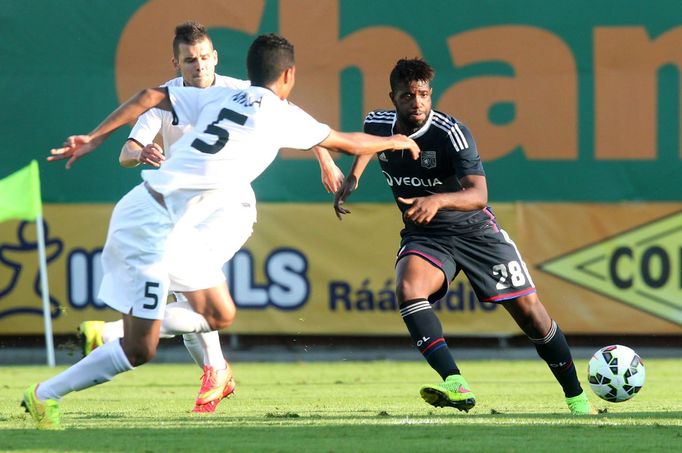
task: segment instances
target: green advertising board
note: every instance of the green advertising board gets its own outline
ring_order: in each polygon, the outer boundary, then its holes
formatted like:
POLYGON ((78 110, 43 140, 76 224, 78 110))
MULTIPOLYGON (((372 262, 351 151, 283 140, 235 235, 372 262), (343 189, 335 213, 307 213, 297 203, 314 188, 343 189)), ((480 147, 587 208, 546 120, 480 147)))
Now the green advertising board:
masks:
MULTIPOLYGON (((29 2, 1 0, 3 35, 0 46, 4 64, 0 76, 4 104, 1 125, 3 140, 0 178, 24 166, 33 158, 40 159, 45 203, 112 203, 139 181, 139 171, 119 168, 116 157, 128 131, 118 131, 105 146, 67 172, 61 164, 47 164, 43 158, 69 134, 86 133, 135 90, 173 78, 170 43, 174 25, 190 18, 207 24, 220 55, 219 73, 245 78, 244 57, 251 40, 260 33, 277 32, 286 36, 297 46, 298 84, 291 99, 317 117, 344 131, 360 130, 365 113, 372 108, 389 108, 388 72, 397 58, 423 56, 436 70, 433 106, 456 117, 471 128, 486 166, 492 202, 525 201, 570 202, 671 201, 682 199, 681 170, 680 68, 682 64, 682 6, 678 0, 549 2, 537 0, 398 1, 394 0, 210 1, 172 1, 37 0, 29 2)), ((308 156, 286 152, 253 184, 261 202, 313 202, 330 200, 320 184, 317 164, 308 156)), ((366 173, 355 201, 391 201, 379 167, 366 173)), ((338 164, 347 171, 352 160, 341 156, 338 164)))

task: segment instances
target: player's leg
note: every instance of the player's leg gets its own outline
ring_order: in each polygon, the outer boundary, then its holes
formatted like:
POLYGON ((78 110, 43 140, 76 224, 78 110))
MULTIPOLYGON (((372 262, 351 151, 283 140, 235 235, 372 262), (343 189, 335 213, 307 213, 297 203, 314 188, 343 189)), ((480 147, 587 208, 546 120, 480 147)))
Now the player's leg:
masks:
POLYGON ((101 346, 72 366, 61 373, 43 382, 30 386, 25 392, 22 404, 31 415, 39 429, 60 429, 60 418, 58 404, 63 397, 72 392, 81 390, 110 381, 118 374, 131 370, 135 367, 147 362, 154 356, 158 342, 158 334, 161 321, 137 318, 127 315, 124 318, 126 334, 121 341, 112 341, 101 346))
MULTIPOLYGON (((122 338, 124 333, 122 318, 121 320, 108 322, 96 320, 82 322, 78 328, 78 334, 83 356, 90 354, 93 350, 105 343, 122 338)), ((202 369, 206 365, 212 365, 216 358, 216 349, 221 356, 219 336, 217 332, 209 332, 205 333, 183 333, 183 342, 195 363, 202 369)), ((169 333, 173 328, 165 323, 165 317, 161 326, 160 338, 170 338, 175 337, 176 333, 169 333)), ((173 303, 177 301, 187 301, 186 297, 180 293, 169 295, 168 303, 173 303)))
POLYGON ((475 397, 457 366, 444 338, 441 323, 431 306, 430 300, 436 300, 445 294, 450 278, 454 276, 454 265, 451 261, 447 271, 437 266, 449 260, 426 244, 413 243, 401 249, 409 251, 400 255, 396 266, 397 288, 396 293, 401 315, 415 345, 428 363, 443 379, 443 383, 422 386, 419 393, 426 402, 437 407, 448 406, 467 411, 475 405, 475 397))
POLYGON ((417 255, 408 255, 399 260, 396 266, 397 288, 396 294, 399 305, 400 313, 415 345, 428 363, 444 380, 450 375, 460 373, 443 337, 442 327, 440 321, 431 306, 429 298, 443 287, 445 280, 443 272, 417 255))
POLYGON ((138 185, 123 197, 114 208, 102 257, 103 276, 98 295, 106 304, 124 314, 124 339, 106 343, 65 371, 25 392, 23 403, 40 428, 54 429, 59 427, 58 400, 70 392, 80 390, 111 380, 115 375, 129 370, 151 359, 155 354, 161 322, 164 314, 169 283, 168 272, 164 259, 166 238, 174 226, 167 212, 154 200, 142 185, 138 185))
POLYGON ((552 320, 536 293, 535 293, 502 302, 505 308, 534 345, 539 355, 546 363, 563 390, 569 409, 576 414, 589 414, 594 412, 578 379, 575 366, 569 346, 563 333, 556 322, 552 320))
POLYGON ((537 296, 533 281, 518 249, 507 233, 494 224, 488 229, 481 231, 479 235, 457 239, 456 258, 463 268, 480 301, 501 303, 536 347, 540 356, 545 360, 564 390, 566 396, 572 398, 584 394, 577 379, 574 364, 564 335, 549 315, 537 296))
POLYGON ((223 354, 217 329, 230 326, 236 314, 236 307, 224 281, 222 283, 211 288, 182 292, 188 300, 178 302, 169 306, 164 320, 163 329, 166 333, 182 333, 183 337, 189 333, 195 335, 194 339, 198 344, 197 353, 201 350, 203 354, 202 360, 204 373, 202 379, 202 384, 195 403, 194 412, 213 412, 222 399, 234 393, 235 383, 231 369, 223 354))
MULTIPOLYGON (((186 303, 174 303, 164 321, 164 330, 170 333, 206 333, 230 327, 236 316, 236 306, 229 292, 223 267, 242 246, 251 234, 255 217, 255 206, 252 202, 229 199, 225 205, 220 204, 216 210, 203 208, 201 203, 212 203, 210 194, 192 207, 201 214, 196 222, 184 225, 174 233, 169 248, 172 258, 171 278, 174 290, 181 291, 187 299, 186 303)), ((196 339, 204 348, 204 373, 201 387, 195 403, 194 412, 212 412, 220 400, 233 393, 235 387, 232 372, 222 352, 218 334, 214 333, 196 339)))
MULTIPOLYGON (((223 354, 218 331, 215 330, 210 332, 188 333, 183 334, 183 343, 197 365, 203 370, 206 365, 220 369, 226 361, 223 354)), ((181 293, 176 293, 175 297, 177 301, 188 301, 187 297, 181 293)), ((170 326, 162 324, 162 339, 164 332, 169 332, 170 326)))
POLYGON ((236 313, 236 309, 225 282, 215 287, 202 290, 188 291, 183 294, 186 298, 168 306, 162 327, 162 333, 169 334, 182 334, 186 345, 191 347, 191 352, 195 359, 203 368, 202 384, 195 402, 194 412, 214 412, 219 402, 234 393, 235 383, 231 369, 223 353, 217 328, 231 325, 236 313), (195 304, 200 310, 194 309, 195 304))

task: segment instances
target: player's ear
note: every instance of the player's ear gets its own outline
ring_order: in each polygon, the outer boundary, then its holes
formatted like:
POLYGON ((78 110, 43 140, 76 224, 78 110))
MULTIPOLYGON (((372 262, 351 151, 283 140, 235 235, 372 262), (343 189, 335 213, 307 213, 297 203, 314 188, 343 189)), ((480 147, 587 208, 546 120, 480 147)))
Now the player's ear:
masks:
POLYGON ((175 70, 178 71, 180 70, 179 63, 175 56, 174 55, 171 59, 171 62, 175 70))
POLYGON ((289 83, 294 80, 295 74, 295 66, 292 66, 288 68, 283 72, 284 81, 285 83, 289 83))
POLYGON ((214 62, 217 66, 218 62, 218 53, 216 49, 213 50, 213 56, 214 62))

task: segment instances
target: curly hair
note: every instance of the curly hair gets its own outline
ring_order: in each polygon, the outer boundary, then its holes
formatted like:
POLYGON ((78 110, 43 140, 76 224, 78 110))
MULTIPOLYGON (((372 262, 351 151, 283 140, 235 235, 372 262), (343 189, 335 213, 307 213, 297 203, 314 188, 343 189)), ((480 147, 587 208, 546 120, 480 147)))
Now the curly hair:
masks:
POLYGON ((396 64, 390 74, 390 78, 389 78, 391 90, 395 91, 398 84, 408 84, 413 81, 420 81, 431 82, 435 75, 435 71, 430 65, 420 58, 417 57, 412 59, 400 59, 396 64))

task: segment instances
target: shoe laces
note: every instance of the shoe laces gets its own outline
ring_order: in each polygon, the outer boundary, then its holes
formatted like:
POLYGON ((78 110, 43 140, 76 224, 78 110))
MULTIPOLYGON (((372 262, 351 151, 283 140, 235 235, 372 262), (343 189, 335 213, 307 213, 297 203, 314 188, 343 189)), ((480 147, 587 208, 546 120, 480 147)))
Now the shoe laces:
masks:
POLYGON ((211 389, 216 386, 217 376, 218 372, 212 367, 207 364, 204 368, 204 372, 201 378, 202 382, 201 389, 200 391, 203 392, 211 389))
POLYGON ((460 393, 469 393, 472 391, 467 388, 468 385, 461 376, 454 375, 450 376, 441 384, 443 388, 453 392, 460 393))

